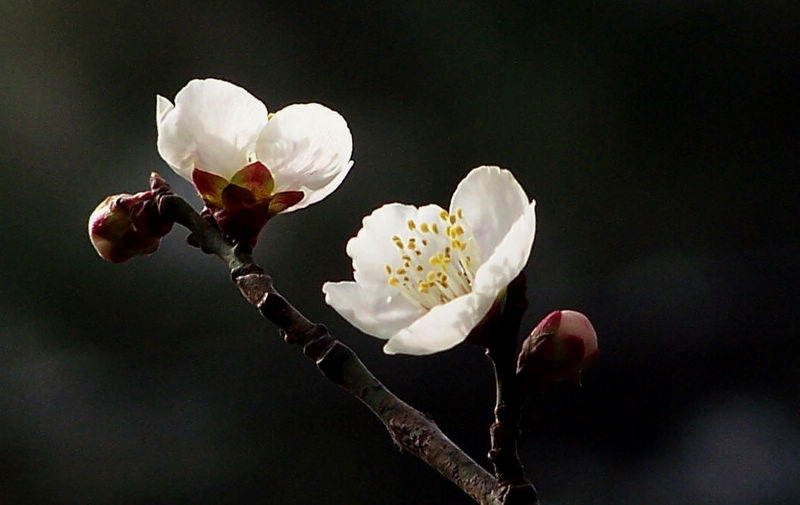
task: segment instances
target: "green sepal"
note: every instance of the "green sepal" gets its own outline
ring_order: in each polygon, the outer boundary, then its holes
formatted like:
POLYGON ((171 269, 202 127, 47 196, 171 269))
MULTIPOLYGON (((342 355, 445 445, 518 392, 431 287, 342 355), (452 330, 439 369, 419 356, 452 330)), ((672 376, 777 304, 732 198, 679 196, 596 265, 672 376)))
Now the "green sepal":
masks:
POLYGON ((222 196, 224 189, 230 184, 226 179, 218 175, 195 168, 192 172, 192 180, 195 187, 201 197, 206 204, 211 207, 221 207, 223 204, 222 196))
POLYGON ((266 166, 258 160, 247 165, 235 173, 231 178, 230 183, 251 191, 257 201, 270 199, 274 186, 274 179, 266 166))
POLYGON ((274 194, 269 202, 268 215, 268 219, 301 201, 304 196, 303 191, 287 191, 274 194))

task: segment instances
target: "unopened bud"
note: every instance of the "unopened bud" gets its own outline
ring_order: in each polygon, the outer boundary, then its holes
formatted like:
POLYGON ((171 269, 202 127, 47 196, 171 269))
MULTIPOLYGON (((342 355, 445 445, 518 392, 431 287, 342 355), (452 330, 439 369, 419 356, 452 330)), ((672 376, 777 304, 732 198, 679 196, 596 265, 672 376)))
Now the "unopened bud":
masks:
POLYGON ((90 216, 88 226, 89 237, 97 253, 105 260, 115 263, 121 263, 134 257, 153 253, 159 246, 160 238, 171 230, 173 222, 165 219, 159 214, 152 190, 133 195, 119 194, 110 196, 100 203, 90 216))
POLYGON ((528 337, 524 340, 518 360, 517 373, 524 382, 550 383, 568 380, 580 385, 581 371, 588 367, 599 355, 596 332, 588 318, 580 312, 569 310, 559 310, 551 313, 540 322, 528 337))

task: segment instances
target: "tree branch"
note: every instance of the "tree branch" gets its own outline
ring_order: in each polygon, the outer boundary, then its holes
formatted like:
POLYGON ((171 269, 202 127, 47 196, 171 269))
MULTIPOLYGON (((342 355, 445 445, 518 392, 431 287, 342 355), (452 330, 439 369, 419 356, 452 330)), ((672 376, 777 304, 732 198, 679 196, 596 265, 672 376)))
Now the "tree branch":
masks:
POLYGON ((250 249, 227 241, 216 227, 201 217, 185 200, 171 193, 158 195, 159 213, 188 228, 203 251, 218 256, 226 263, 241 293, 261 314, 284 332, 286 342, 300 346, 308 357, 315 361, 323 375, 351 393, 375 413, 385 426, 397 447, 416 456, 450 480, 481 505, 508 505, 535 504, 535 493, 532 501, 518 501, 522 496, 514 491, 518 487, 515 482, 497 479, 479 465, 446 437, 432 420, 399 399, 376 379, 351 349, 332 337, 325 326, 311 322, 286 300, 276 289, 272 278, 253 262, 250 249))

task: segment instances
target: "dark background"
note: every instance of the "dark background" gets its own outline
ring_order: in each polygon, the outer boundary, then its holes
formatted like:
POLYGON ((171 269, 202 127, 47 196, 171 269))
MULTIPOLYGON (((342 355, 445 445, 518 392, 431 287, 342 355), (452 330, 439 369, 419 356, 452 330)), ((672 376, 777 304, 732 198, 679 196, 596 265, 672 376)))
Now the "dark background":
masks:
POLYGON ((800 74, 800 9, 797 2, 635 0, 603 2, 112 2, 3 2, 0 6, 0 213, 0 503, 75 504, 408 504, 471 503, 461 492, 420 462, 395 450, 379 422, 357 401, 322 378, 296 348, 287 346, 237 293, 221 263, 184 245, 185 230, 176 228, 156 255, 117 266, 100 261, 86 238, 86 217, 106 194, 145 190, 149 171, 156 170, 197 205, 193 190, 161 161, 155 147, 155 94, 171 98, 190 78, 215 76, 236 82, 263 100, 272 112, 294 102, 319 101, 343 113, 354 135, 354 168, 337 193, 307 210, 275 219, 262 236, 256 259, 274 274, 281 291, 312 318, 328 324, 395 393, 434 417, 454 441, 485 463, 493 390, 490 368, 479 348, 467 347, 428 357, 384 356, 380 342, 353 329, 324 304, 321 283, 352 278, 344 245, 370 211, 388 201, 446 204, 457 183, 474 165, 497 164, 511 169, 537 203, 538 231, 529 267, 529 329, 553 308, 578 308, 591 317, 600 336, 601 358, 585 377, 585 388, 560 388, 526 408, 520 452, 545 504, 795 504, 800 502, 800 352, 797 317, 800 245, 797 163, 800 74))

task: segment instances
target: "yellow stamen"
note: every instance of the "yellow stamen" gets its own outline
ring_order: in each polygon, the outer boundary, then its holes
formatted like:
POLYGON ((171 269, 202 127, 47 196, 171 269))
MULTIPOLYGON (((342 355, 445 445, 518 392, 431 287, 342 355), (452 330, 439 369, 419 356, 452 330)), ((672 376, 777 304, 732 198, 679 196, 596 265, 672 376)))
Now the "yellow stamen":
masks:
POLYGON ((445 210, 441 210, 433 221, 417 223, 415 219, 407 219, 406 224, 411 233, 405 236, 395 234, 390 238, 400 250, 399 258, 402 264, 386 264, 387 282, 405 297, 424 310, 429 310, 440 303, 445 303, 470 292, 475 273, 470 265, 474 263, 471 257, 464 255, 462 251, 469 250, 472 255, 476 254, 474 238, 459 220, 463 218, 463 211, 456 208, 452 214, 445 210), (439 222, 444 222, 441 227, 447 240, 423 238, 427 232, 439 236, 439 222))

